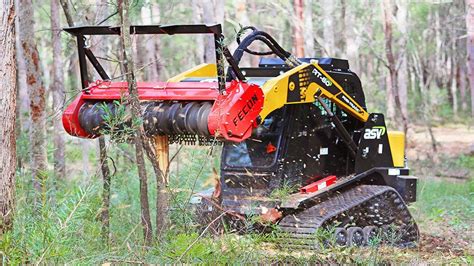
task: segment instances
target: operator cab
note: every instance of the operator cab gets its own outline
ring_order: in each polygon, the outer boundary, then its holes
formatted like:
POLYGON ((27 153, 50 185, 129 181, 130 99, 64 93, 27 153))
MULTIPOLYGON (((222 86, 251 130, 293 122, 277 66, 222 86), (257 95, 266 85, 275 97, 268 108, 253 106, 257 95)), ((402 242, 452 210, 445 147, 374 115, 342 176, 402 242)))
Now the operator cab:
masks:
POLYGON ((278 155, 278 148, 280 145, 285 120, 283 116, 284 108, 277 110, 271 114, 262 122, 260 126, 254 129, 251 137, 244 141, 239 143, 226 143, 224 150, 225 150, 223 159, 224 163, 227 168, 240 169, 257 169, 262 170, 271 169, 276 163, 278 155))
MULTIPOLYGON (((307 103, 309 104, 287 105, 271 113, 258 127, 254 129, 250 138, 240 143, 224 142, 221 165, 221 176, 224 190, 228 189, 251 190, 261 190, 265 195, 283 184, 300 186, 324 176, 335 174, 339 176, 352 174, 354 170, 354 160, 349 156, 347 147, 335 132, 326 112, 319 103, 307 103)), ((350 71, 346 60, 336 59, 302 58, 302 62, 309 62, 313 59, 318 59, 320 65, 340 83, 350 95, 365 107, 365 99, 358 76, 350 71)), ((290 69, 279 59, 262 58, 258 68, 241 68, 250 83, 256 81, 260 83, 279 75, 290 69)), ((356 140, 360 137, 357 131, 363 126, 360 122, 344 113, 337 105, 325 99, 325 102, 340 119, 356 140)))

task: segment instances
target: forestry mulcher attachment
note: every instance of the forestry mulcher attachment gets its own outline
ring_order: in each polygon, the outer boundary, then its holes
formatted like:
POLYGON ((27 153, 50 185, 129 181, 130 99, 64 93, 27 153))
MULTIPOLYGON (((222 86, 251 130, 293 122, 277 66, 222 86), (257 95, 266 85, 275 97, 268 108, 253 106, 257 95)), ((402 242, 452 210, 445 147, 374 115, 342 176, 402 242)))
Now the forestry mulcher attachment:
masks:
MULTIPOLYGON (((217 141, 224 143, 221 157, 220 190, 209 194, 201 193, 194 199, 201 222, 211 222, 223 212, 225 224, 233 230, 244 232, 250 227, 255 230, 277 230, 282 242, 309 244, 321 229, 331 232, 335 243, 342 245, 363 245, 380 235, 382 240, 398 245, 413 245, 419 240, 419 232, 406 204, 416 200, 416 177, 410 176, 405 159, 405 135, 400 132, 388 132, 382 113, 368 113, 360 80, 350 69, 347 60, 331 58, 296 58, 284 49, 269 35, 252 27, 243 28, 250 32, 242 40, 237 36, 238 47, 232 55, 224 45, 221 25, 172 25, 168 26, 131 26, 131 34, 212 34, 215 40, 216 63, 199 65, 164 82, 138 82, 137 86, 142 108, 144 132, 149 136, 168 135, 170 142, 188 144, 211 145, 217 141), (244 53, 262 57, 258 68, 240 68, 239 63, 244 53), (270 49, 265 52, 252 51, 249 47, 254 41, 261 41, 270 49), (277 226, 264 226, 270 222, 277 226), (226 61, 229 68, 223 69, 226 61)), ((83 138, 94 138, 107 131, 108 125, 104 121, 105 105, 113 115, 116 108, 114 101, 120 101, 128 94, 127 83, 112 81, 90 49, 85 44, 85 35, 120 35, 120 27, 97 26, 69 28, 65 30, 77 37, 79 61, 83 91, 66 109, 63 115, 64 128, 71 135, 83 138), (88 81, 87 58, 103 80, 93 82, 88 81)))

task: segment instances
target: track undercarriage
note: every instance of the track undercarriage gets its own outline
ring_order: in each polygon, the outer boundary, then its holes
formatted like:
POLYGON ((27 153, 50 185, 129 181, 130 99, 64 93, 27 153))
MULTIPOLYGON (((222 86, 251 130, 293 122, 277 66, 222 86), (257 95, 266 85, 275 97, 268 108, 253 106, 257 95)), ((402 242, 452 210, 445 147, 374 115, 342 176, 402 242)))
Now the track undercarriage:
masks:
POLYGON ((302 244, 314 246, 314 241, 318 241, 318 230, 322 229, 332 233, 332 240, 339 245, 354 245, 358 246, 375 244, 382 242, 399 246, 414 246, 418 238, 418 229, 403 200, 395 189, 386 186, 360 185, 329 197, 317 205, 285 216, 278 224, 282 233, 282 243, 295 244, 302 244))
MULTIPOLYGON (((295 209, 279 208, 282 218, 273 226, 260 219, 255 209, 248 212, 253 214, 246 215, 226 209, 219 202, 206 197, 197 208, 197 216, 201 229, 209 226, 211 234, 218 234, 223 232, 225 227, 232 232, 240 233, 258 232, 276 234, 276 244, 282 247, 293 249, 303 248, 308 249, 317 249, 328 245, 351 246, 369 246, 385 244, 403 247, 411 247, 416 246, 419 236, 418 228, 403 199, 396 190, 388 186, 372 185, 357 185, 357 186, 306 202, 301 208, 295 209)), ((259 198, 253 205, 270 210, 273 204, 281 204, 281 202, 263 198, 259 198), (268 208, 263 206, 265 201, 268 208)), ((239 212, 243 211, 242 207, 246 203, 249 211, 252 204, 251 200, 244 203, 241 201, 239 212)))

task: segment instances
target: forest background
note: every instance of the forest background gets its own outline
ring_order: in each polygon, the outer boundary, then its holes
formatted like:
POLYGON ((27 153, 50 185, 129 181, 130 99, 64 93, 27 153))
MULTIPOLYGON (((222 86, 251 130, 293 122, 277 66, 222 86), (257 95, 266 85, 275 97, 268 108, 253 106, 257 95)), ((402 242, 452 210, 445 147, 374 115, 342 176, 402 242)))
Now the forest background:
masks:
MULTIPOLYGON (((187 202, 192 193, 213 186, 219 164, 220 147, 199 147, 171 145, 169 181, 169 222, 164 231, 148 232, 142 228, 140 193, 142 187, 137 172, 137 161, 133 145, 104 138, 100 140, 83 140, 68 136, 63 129, 60 120, 65 106, 79 93, 81 88, 75 39, 61 28, 76 25, 121 25, 120 1, 90 1, 2 0, 2 22, 15 22, 14 52, 16 56, 15 93, 16 105, 15 134, 16 146, 3 147, 5 153, 11 147, 16 150, 14 186, 2 184, 2 196, 11 194, 11 205, 0 241, 0 258, 7 263, 69 262, 78 263, 211 262, 298 261, 337 262, 448 262, 473 263, 474 165, 474 0, 452 0, 413 1, 403 0, 296 0, 292 1, 208 0, 177 1, 145 0, 125 2, 130 24, 173 24, 222 23, 230 51, 236 47, 235 36, 242 26, 251 25, 268 32, 286 49, 301 57, 332 57, 349 59, 350 69, 361 77, 369 111, 386 113, 390 129, 406 131, 408 164, 419 179, 418 202, 410 207, 420 225, 422 239, 418 249, 404 250, 389 247, 360 249, 354 248, 335 248, 313 253, 281 250, 271 244, 271 236, 226 234, 216 239, 200 235, 193 223, 193 213, 187 202), (14 3, 17 11, 11 17, 8 8, 14 3)), ((131 36, 136 80, 163 80, 203 62, 212 62, 215 48, 208 38, 201 36, 131 36)), ((94 37, 86 41, 115 79, 124 80, 123 50, 117 37, 94 37)), ((155 200, 159 183, 150 176, 147 187, 153 226, 160 222, 155 200)), ((243 56, 242 65, 258 66, 258 58, 243 56)), ((152 173, 153 166, 147 162, 148 173, 152 173)), ((264 49, 256 44, 253 49, 264 49)))

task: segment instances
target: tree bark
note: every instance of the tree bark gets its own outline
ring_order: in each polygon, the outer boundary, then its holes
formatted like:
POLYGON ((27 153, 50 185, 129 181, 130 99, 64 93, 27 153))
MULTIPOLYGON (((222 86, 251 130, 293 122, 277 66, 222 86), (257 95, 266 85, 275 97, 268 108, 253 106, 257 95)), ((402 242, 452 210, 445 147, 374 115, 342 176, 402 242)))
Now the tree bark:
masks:
POLYGON ((356 73, 360 73, 359 59, 360 36, 356 35, 355 27, 356 27, 355 23, 356 21, 354 8, 347 1, 343 1, 343 5, 345 10, 344 15, 344 32, 346 55, 347 59, 348 59, 351 70, 356 73))
POLYGON ((322 17, 323 23, 323 49, 325 52, 326 56, 331 57, 336 57, 335 51, 336 51, 335 39, 335 35, 334 28, 335 30, 334 19, 334 14, 336 1, 332 0, 323 0, 321 3, 322 17))
MULTIPOLYGON (((19 105, 20 116, 16 118, 21 121, 21 128, 25 131, 23 132, 28 132, 30 127, 30 123, 29 119, 24 115, 29 113, 29 103, 27 86, 26 79, 26 68, 19 38, 18 34, 19 30, 18 15, 17 13, 15 26, 16 36, 16 61, 17 65, 16 67, 18 92, 17 99, 17 105, 19 105)), ((19 0, 15 0, 17 6, 17 1, 19 0)))
POLYGON ((161 238, 161 237, 166 231, 169 225, 169 189, 168 185, 169 159, 169 142, 167 136, 157 136, 152 139, 154 150, 154 158, 149 158, 152 160, 156 160, 159 169, 155 169, 155 173, 160 173, 156 175, 157 179, 157 193, 156 204, 157 208, 156 217, 156 234, 157 238, 161 238))
POLYGON ((2 4, 0 22, 0 89, 0 103, 1 107, 0 114, 0 141, 1 145, 0 162, 0 236, 12 228, 13 222, 14 199, 16 160, 15 117, 16 119, 16 74, 15 51, 15 7, 14 0, 2 0, 2 4))
POLYGON ((402 123, 404 132, 407 133, 407 122, 404 114, 402 110, 399 94, 398 81, 398 74, 397 69, 396 62, 393 50, 393 21, 392 21, 394 6, 393 0, 385 0, 382 2, 383 14, 384 42, 385 46, 385 50, 387 61, 387 66, 389 73, 387 77, 387 88, 388 96, 393 95, 394 102, 391 102, 391 98, 387 96, 387 106, 394 104, 398 112, 399 116, 392 114, 389 112, 389 118, 393 121, 402 123), (390 115, 394 115, 391 118, 390 115), (402 119, 396 119, 399 117, 402 119))
MULTIPOLYGON (((99 160, 101 171, 103 184, 102 193, 101 221, 102 225, 102 238, 104 242, 108 245, 110 242, 110 200, 111 176, 110 169, 108 163, 109 158, 107 152, 107 145, 106 141, 105 136, 101 136, 98 138, 99 156, 99 160)), ((95 15, 95 19, 96 23, 103 21, 109 16, 109 2, 102 0, 97 0, 96 3, 98 7, 95 15)), ((99 51, 101 56, 106 57, 107 55, 107 49, 111 47, 108 47, 102 45, 99 51)), ((102 65, 105 67, 107 67, 107 63, 102 65)), ((88 161, 88 153, 87 155, 87 163, 88 161)))
MULTIPOLYGON (((168 181, 169 149, 168 136, 159 136, 149 139, 143 136, 142 142, 148 158, 152 164, 155 173, 157 190, 156 203, 156 236, 159 240, 163 234, 167 230, 169 223, 169 206, 168 181)), ((158 38, 154 38, 146 43, 148 58, 153 58, 155 63, 146 69, 152 69, 147 74, 148 79, 154 80, 158 80, 159 76, 159 45, 158 38)), ((142 17, 145 24, 159 24, 159 9, 156 5, 147 10, 142 9, 142 17), (146 14, 158 20, 153 21, 143 14, 146 14)))
MULTIPOLYGON (((195 38, 195 63, 197 64, 201 64, 205 62, 205 58, 204 55, 205 51, 204 36, 202 35, 196 35, 195 38)), ((192 0, 191 4, 192 8, 192 20, 194 24, 198 24, 203 22, 202 18, 203 10, 201 5, 202 5, 201 1, 199 0, 192 0)))
POLYGON ((110 226, 110 216, 109 212, 110 206, 110 189, 111 183, 110 170, 108 164, 108 158, 107 154, 105 138, 104 136, 100 136, 98 140, 99 144, 100 165, 102 174, 103 181, 102 202, 101 214, 102 230, 102 237, 107 244, 109 242, 110 226))
POLYGON ((457 66, 457 83, 459 86, 460 93, 461 107, 462 112, 465 113, 468 109, 468 99, 466 91, 467 82, 466 81, 466 68, 465 64, 461 64, 457 66))
MULTIPOLYGON (((202 0, 201 3, 203 13, 202 17, 204 24, 209 24, 218 23, 223 24, 224 20, 224 1, 220 0, 202 0)), ((204 36, 205 42, 204 63, 215 63, 215 47, 214 40, 213 36, 209 35, 204 36)))
POLYGON ((303 21, 304 29, 303 27, 304 45, 304 56, 307 57, 314 57, 316 56, 315 51, 315 44, 314 40, 315 38, 315 34, 313 24, 313 0, 304 0, 303 5, 304 10, 303 11, 303 15, 304 23, 303 21))
MULTIPOLYGON (((72 18, 72 12, 70 11, 69 4, 68 0, 59 0, 63 9, 66 19, 67 23, 70 27, 74 25, 74 20, 72 18)), ((53 1, 55 0, 50 0, 53 1)))
POLYGON ((304 49, 304 43, 303 30, 304 26, 303 9, 304 9, 303 4, 303 0, 294 0, 294 12, 295 12, 294 16, 295 20, 293 26, 293 45, 294 53, 296 57, 304 57, 305 52, 304 49))
MULTIPOLYGON (((132 54, 132 45, 130 31, 129 10, 129 4, 128 0, 118 0, 118 6, 121 23, 121 30, 120 41, 123 57, 123 65, 128 84, 128 99, 131 109, 131 120, 134 121, 141 117, 141 113, 136 81, 134 74, 134 60, 132 54)), ((143 151, 144 141, 143 143, 144 135, 141 125, 136 129, 136 134, 134 139, 136 151, 136 159, 140 184, 141 221, 146 245, 150 246, 152 239, 152 226, 151 222, 148 198, 148 191, 147 176, 143 151)))
POLYGON ((448 63, 451 65, 450 73, 450 84, 451 82, 450 91, 451 99, 454 117, 458 115, 458 99, 457 95, 458 95, 457 91, 459 86, 457 77, 457 67, 456 46, 456 42, 452 42, 451 49, 450 53, 451 53, 450 59, 448 63))
MULTIPOLYGON (((146 66, 145 71, 146 76, 146 80, 151 81, 158 81, 159 79, 160 71, 162 66, 159 60, 160 56, 160 37, 154 36, 150 37, 145 35, 146 40, 145 43, 145 50, 146 60, 143 61, 146 66)), ((144 25, 160 24, 160 10, 157 4, 153 5, 149 4, 148 6, 144 6, 141 10, 141 14, 144 25)))
MULTIPOLYGON (((202 0, 201 3, 202 11, 203 11, 202 15, 202 19, 205 24, 207 24, 216 23, 215 14, 215 9, 212 0, 202 0)), ((213 39, 213 37, 209 35, 205 35, 207 36, 204 36, 204 52, 203 63, 211 63, 215 61, 215 54, 214 50, 215 46, 213 39)))
POLYGON ((26 75, 30 104, 30 112, 31 126, 30 130, 31 154, 31 165, 34 187, 37 192, 44 192, 44 179, 46 176, 47 162, 45 136, 45 88, 43 84, 42 73, 40 67, 40 60, 38 50, 34 40, 34 18, 33 5, 31 0, 19 0, 19 36, 26 67, 26 75))
POLYGON ((383 14, 383 23, 384 35, 385 55, 387 59, 388 76, 386 78, 386 82, 387 90, 386 88, 387 96, 387 115, 390 121, 395 121, 396 114, 395 113, 395 103, 394 96, 396 89, 396 81, 397 83, 395 60, 392 50, 392 22, 393 8, 393 4, 391 0, 385 0, 382 2, 383 14))
POLYGON ((62 130, 61 115, 62 107, 65 102, 64 77, 63 76, 63 65, 61 53, 61 40, 60 36, 61 28, 60 23, 59 6, 57 0, 51 0, 51 23, 52 35, 53 57, 53 80, 51 88, 53 101, 53 133, 54 151, 53 155, 54 161, 54 171, 57 178, 64 179, 65 177, 65 144, 64 135, 62 130))
POLYGON ((398 94, 400 101, 400 108, 403 116, 408 120, 408 83, 409 79, 408 74, 408 68, 407 45, 409 33, 408 24, 408 0, 397 0, 397 14, 396 18, 397 26, 401 36, 398 41, 398 45, 400 50, 397 63, 399 65, 397 71, 397 82, 398 94))
POLYGON ((468 60, 467 58, 469 85, 470 83, 471 101, 471 113, 474 118, 474 0, 466 0, 466 7, 467 11, 466 16, 467 38, 467 50, 468 60))
MULTIPOLYGON (((239 23, 240 24, 244 26, 248 26, 251 25, 248 15, 247 11, 248 1, 246 0, 239 0, 235 2, 235 15, 236 19, 239 23)), ((252 59, 256 56, 250 56, 246 53, 244 53, 244 55, 239 63, 240 67, 248 66, 252 66, 252 59)), ((237 44, 236 42, 232 42, 230 46, 228 48, 232 51, 233 51, 237 48, 237 44)))

